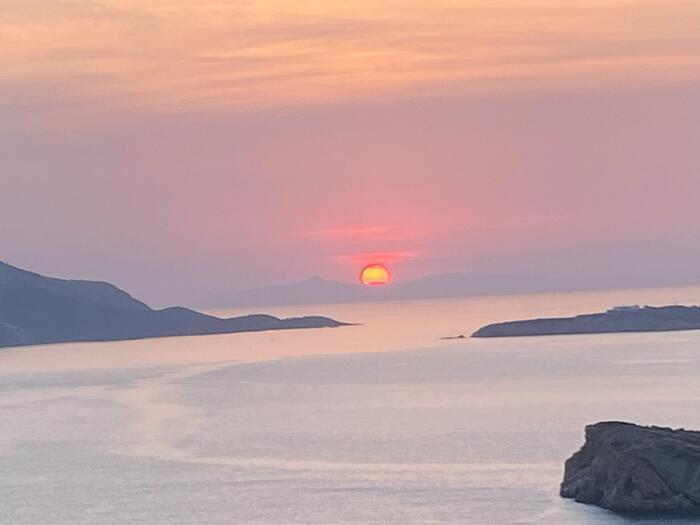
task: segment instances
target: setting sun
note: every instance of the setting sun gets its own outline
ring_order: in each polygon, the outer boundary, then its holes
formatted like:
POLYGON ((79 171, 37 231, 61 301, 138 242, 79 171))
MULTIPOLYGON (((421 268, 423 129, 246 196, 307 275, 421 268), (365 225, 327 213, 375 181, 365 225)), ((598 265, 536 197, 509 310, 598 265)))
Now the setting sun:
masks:
POLYGON ((364 267, 360 274, 360 279, 362 284, 370 286, 375 285, 385 285, 390 281, 391 277, 389 270, 385 266, 378 264, 374 264, 364 267))

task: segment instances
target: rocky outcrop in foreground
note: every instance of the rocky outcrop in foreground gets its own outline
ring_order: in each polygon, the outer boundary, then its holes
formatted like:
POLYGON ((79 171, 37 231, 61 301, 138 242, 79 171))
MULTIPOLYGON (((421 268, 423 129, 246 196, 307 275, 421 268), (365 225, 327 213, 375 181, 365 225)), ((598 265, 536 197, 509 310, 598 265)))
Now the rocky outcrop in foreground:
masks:
POLYGON ((582 503, 594 504, 619 513, 640 514, 673 514, 700 515, 700 432, 654 427, 644 427, 622 422, 601 422, 586 427, 584 446, 566 461, 564 477, 560 490, 560 496, 582 503))

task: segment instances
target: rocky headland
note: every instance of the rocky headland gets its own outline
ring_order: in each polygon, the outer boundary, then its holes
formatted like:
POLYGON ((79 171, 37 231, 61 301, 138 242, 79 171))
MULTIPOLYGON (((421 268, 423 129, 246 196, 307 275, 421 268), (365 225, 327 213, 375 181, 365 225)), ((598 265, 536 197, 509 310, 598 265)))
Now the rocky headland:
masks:
POLYGON ((616 307, 602 313, 585 314, 566 318, 545 318, 504 322, 486 325, 473 333, 471 337, 503 337, 602 333, 672 331, 700 329, 700 306, 689 306, 674 305, 658 307, 647 306, 641 307, 616 307))
POLYGON ((268 315, 260 314, 229 318, 220 318, 181 307, 173 307, 155 310, 109 283, 92 281, 56 279, 31 272, 0 262, 0 347, 79 341, 106 341, 171 336, 217 334, 254 331, 309 328, 336 327, 345 324, 326 317, 316 316, 282 319, 268 315))
POLYGON ((646 515, 683 515, 700 516, 700 432, 658 427, 645 427, 623 422, 601 422, 586 427, 584 446, 566 461, 564 477, 560 490, 561 497, 572 498, 577 502, 592 504, 623 514, 646 515))

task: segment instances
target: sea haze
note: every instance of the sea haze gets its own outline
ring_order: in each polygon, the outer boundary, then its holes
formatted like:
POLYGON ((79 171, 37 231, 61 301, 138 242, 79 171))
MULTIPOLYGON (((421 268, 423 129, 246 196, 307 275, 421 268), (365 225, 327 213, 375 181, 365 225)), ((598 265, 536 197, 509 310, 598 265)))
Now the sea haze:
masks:
MULTIPOLYGON (((629 520, 557 497, 565 459, 582 444, 584 424, 609 419, 700 429, 700 354, 700 331, 641 334, 587 335, 488 340, 440 340, 443 336, 467 335, 488 322, 599 311, 621 303, 694 304, 700 300, 700 287, 365 303, 272 308, 270 313, 287 317, 313 312, 361 324, 330 330, 283 331, 97 343, 76 343, 0 350, 0 522, 16 524, 139 523, 421 523, 617 525, 629 520)), ((248 312, 230 310, 212 313, 231 315, 248 312)))

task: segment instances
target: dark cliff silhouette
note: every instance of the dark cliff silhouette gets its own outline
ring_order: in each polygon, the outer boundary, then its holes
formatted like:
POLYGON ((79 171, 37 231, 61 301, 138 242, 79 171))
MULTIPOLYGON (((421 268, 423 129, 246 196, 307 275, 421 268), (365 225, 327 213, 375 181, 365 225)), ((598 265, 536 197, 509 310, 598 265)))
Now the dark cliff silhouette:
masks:
POLYGON ((75 341, 102 341, 170 336, 232 333, 237 332, 305 328, 336 327, 344 324, 328 318, 317 316, 283 319, 267 315, 253 315, 224 319, 204 314, 182 307, 173 307, 155 310, 109 283, 101 282, 50 278, 0 262, 0 347, 75 341))

